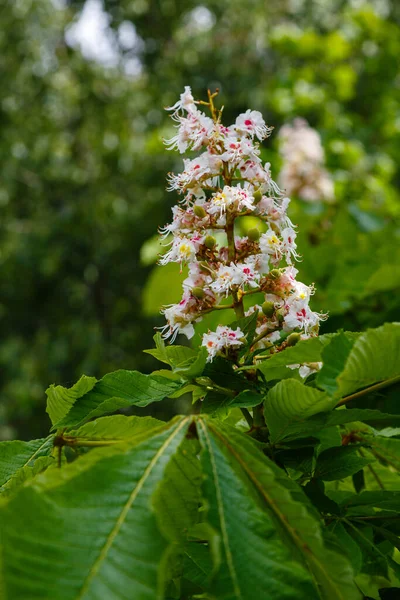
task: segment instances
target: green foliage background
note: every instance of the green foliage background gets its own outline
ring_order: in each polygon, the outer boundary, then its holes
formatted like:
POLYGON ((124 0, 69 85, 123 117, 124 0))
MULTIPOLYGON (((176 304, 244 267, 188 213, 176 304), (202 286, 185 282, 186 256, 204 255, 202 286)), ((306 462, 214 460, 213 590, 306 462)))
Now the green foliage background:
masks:
MULTIPOLYGON (((155 364, 142 350, 151 345, 152 328, 163 321, 156 315, 161 303, 175 300, 179 294, 179 272, 154 268, 150 255, 157 251, 153 243, 142 246, 169 217, 169 208, 177 199, 164 191, 166 172, 180 168, 180 157, 166 152, 161 140, 172 128, 161 108, 174 102, 184 85, 191 85, 196 96, 203 96, 207 87, 220 87, 227 123, 248 106, 261 111, 275 129, 297 116, 305 117, 322 135, 328 166, 335 179, 336 206, 328 207, 293 201, 291 218, 300 226, 299 248, 304 258, 299 267, 303 281, 317 285, 313 308, 331 313, 323 332, 339 329, 360 330, 397 319, 399 306, 400 268, 398 241, 400 126, 400 9, 397 2, 288 1, 238 0, 179 1, 111 0, 105 2, 115 32, 124 21, 132 22, 141 41, 136 50, 121 50, 121 65, 112 69, 87 60, 65 43, 64 32, 85 3, 73 1, 58 9, 51 0, 5 0, 0 7, 0 159, 1 169, 0 192, 0 358, 1 376, 0 437, 38 438, 49 429, 44 417, 45 389, 51 381, 69 386, 84 373, 98 377, 119 368, 149 371, 155 364), (125 76, 123 63, 133 55, 140 57, 142 72, 136 78, 125 76), (200 25, 199 8, 207 9, 207 27, 200 25)), ((276 175, 280 166, 274 136, 263 150, 276 175)))

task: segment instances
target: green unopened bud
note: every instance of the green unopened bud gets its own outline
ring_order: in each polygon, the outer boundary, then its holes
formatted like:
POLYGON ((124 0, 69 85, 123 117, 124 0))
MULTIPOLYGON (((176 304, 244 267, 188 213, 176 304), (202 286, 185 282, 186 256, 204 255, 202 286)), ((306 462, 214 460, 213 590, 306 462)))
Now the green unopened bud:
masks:
POLYGON ((196 216, 200 218, 204 218, 206 216, 206 212, 203 207, 199 205, 195 205, 193 211, 196 216))
POLYGON ((295 332, 289 335, 286 341, 288 346, 293 346, 297 344, 300 341, 301 337, 299 333, 295 332))
POLYGON ((247 235, 250 240, 254 242, 258 241, 260 237, 260 233, 258 229, 256 228, 250 228, 252 229, 248 230, 247 235))
POLYGON ((209 235, 205 237, 204 244, 208 249, 213 249, 216 244, 216 238, 213 236, 209 235))
POLYGON ((281 309, 280 309, 276 312, 276 316, 277 318, 279 323, 282 323, 284 319, 284 311, 281 309))
POLYGON ((270 278, 276 280, 274 279, 278 279, 281 275, 281 271, 278 269, 274 269, 269 272, 269 274, 270 278))
POLYGON ((254 203, 254 204, 258 204, 261 200, 263 195, 259 188, 258 190, 257 190, 253 193, 254 203))
POLYGON ((197 264, 202 272, 210 273, 210 269, 209 265, 206 261, 202 261, 197 264))
POLYGON ((194 287, 191 291, 193 296, 198 299, 203 299, 205 295, 203 288, 199 287, 194 287))
POLYGON ((266 317, 272 317, 275 311, 275 307, 274 303, 270 301, 267 301, 262 304, 262 311, 266 317))

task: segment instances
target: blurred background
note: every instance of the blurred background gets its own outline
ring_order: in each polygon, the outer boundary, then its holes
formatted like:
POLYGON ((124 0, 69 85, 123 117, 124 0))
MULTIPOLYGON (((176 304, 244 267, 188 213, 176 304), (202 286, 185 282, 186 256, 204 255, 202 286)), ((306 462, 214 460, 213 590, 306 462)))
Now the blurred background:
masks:
POLYGON ((49 422, 45 413, 45 390, 51 382, 71 386, 83 373, 99 377, 118 368, 150 370, 156 366, 142 350, 152 346, 153 327, 164 323, 159 314, 160 304, 177 301, 180 295, 179 267, 157 267, 157 228, 169 221, 175 195, 164 191, 166 172, 181 169, 181 156, 164 150, 162 138, 171 136, 174 127, 162 107, 173 104, 187 84, 198 98, 218 86, 226 124, 249 107, 261 111, 275 134, 264 144, 263 159, 271 161, 273 175, 292 195, 291 218, 299 227, 300 279, 318 288, 312 304, 314 310, 330 311, 323 332, 339 329, 360 330, 398 319, 400 300, 399 190, 400 176, 400 3, 395 0, 245 0, 81 0, 2 0, 0 8, 0 333, 0 439, 37 437, 48 432, 49 422))

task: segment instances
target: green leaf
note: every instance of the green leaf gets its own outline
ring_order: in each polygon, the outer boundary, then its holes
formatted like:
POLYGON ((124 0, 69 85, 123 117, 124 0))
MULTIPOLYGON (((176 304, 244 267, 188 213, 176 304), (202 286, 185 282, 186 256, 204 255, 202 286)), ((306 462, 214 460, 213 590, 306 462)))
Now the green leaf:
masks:
POLYGON ((333 481, 345 478, 359 471, 367 465, 374 461, 370 458, 362 457, 358 454, 358 448, 354 446, 343 446, 339 448, 331 448, 321 453, 318 459, 315 471, 314 476, 325 481, 333 481))
POLYGON ((203 447, 202 462, 206 478, 204 486, 204 494, 208 504, 208 520, 213 528, 220 532, 222 555, 221 567, 213 579, 210 590, 214 596, 240 600, 253 600, 260 597, 268 590, 268 597, 272 599, 308 599, 315 596, 313 585, 305 570, 291 559, 290 553, 279 538, 273 521, 267 512, 263 511, 260 501, 250 487, 246 476, 236 464, 225 445, 205 421, 198 421, 199 438, 203 447))
POLYGON ((314 451, 315 459, 326 450, 334 447, 338 447, 342 445, 342 437, 340 433, 339 427, 329 427, 321 430, 315 434, 319 442, 316 446, 314 451))
POLYGON ((393 469, 400 473, 400 439, 388 438, 388 437, 370 434, 362 431, 357 433, 362 440, 370 446, 372 452, 376 458, 385 464, 389 465, 393 469))
POLYGON ((263 402, 263 396, 253 390, 246 390, 241 392, 227 403, 229 408, 251 408, 257 406, 263 402))
MULTIPOLYGON (((360 595, 353 581, 353 573, 348 560, 324 545, 319 519, 312 513, 302 489, 286 476, 284 472, 265 456, 256 443, 246 435, 215 421, 199 421, 198 429, 204 452, 203 459, 207 476, 206 483, 206 495, 210 503, 209 517, 214 528, 220 531, 225 554, 224 576, 220 575, 221 586, 228 591, 233 587, 232 598, 262 598, 267 588, 271 598, 275 597, 273 587, 280 577, 285 576, 285 570, 274 571, 274 564, 266 566, 264 555, 268 561, 272 550, 272 556, 279 559, 282 551, 278 543, 279 553, 273 551, 276 540, 272 529, 278 531, 278 539, 285 541, 291 552, 311 573, 324 600, 360 600, 360 595), (251 591, 246 584, 246 576, 251 567, 251 580, 247 576, 247 581, 258 581, 259 589, 251 591), (273 525, 268 538, 259 541, 258 536, 273 525), (260 515, 260 509, 274 519, 270 521, 260 515), (249 515, 243 523, 244 511, 249 515), (276 578, 273 583, 268 582, 271 577, 276 578), (261 570, 256 576, 256 567, 261 570)), ((288 580, 276 593, 276 598, 301 598, 304 592, 311 598, 316 597, 316 591, 305 591, 305 581, 301 587, 294 577, 303 581, 300 571, 287 560, 284 565, 293 568, 288 580)))
POLYGON ((336 403, 325 393, 315 388, 309 387, 293 379, 288 379, 280 382, 270 390, 264 403, 264 410, 266 422, 270 430, 271 438, 271 442, 275 443, 285 438, 288 433, 290 428, 304 421, 309 417, 322 411, 328 410, 334 407, 336 403))
POLYGON ((157 348, 153 349, 144 350, 144 352, 153 356, 160 361, 168 364, 173 367, 178 367, 191 359, 194 359, 197 355, 197 351, 186 346, 174 345, 166 345, 161 335, 158 333, 153 337, 157 348))
POLYGON ((48 437, 27 442, 19 441, 6 441, 0 443, 0 490, 13 477, 18 476, 18 472, 28 466, 33 466, 35 460, 41 457, 50 455, 53 447, 53 435, 48 437))
POLYGON ((153 499, 153 503, 161 530, 168 540, 185 542, 189 530, 198 522, 198 510, 200 505, 202 476, 200 461, 198 460, 199 446, 198 440, 192 437, 183 441, 169 463, 162 481, 153 499))
POLYGON ((163 582, 163 565, 168 543, 159 531, 152 501, 167 468, 185 437, 190 418, 178 418, 152 437, 132 447, 129 443, 93 450, 62 469, 48 471, 39 477, 0 507, 0 537, 2 552, 2 574, 5 599, 71 600, 88 599, 126 600, 128 592, 130 598, 158 600, 163 582))
POLYGON ((204 371, 204 376, 210 378, 215 383, 221 387, 236 391, 243 391, 250 388, 250 384, 249 380, 234 370, 231 362, 220 357, 216 357, 211 363, 208 363, 204 371))
POLYGON ((282 351, 274 354, 264 361, 258 364, 258 369, 268 376, 268 371, 276 368, 293 364, 311 362, 320 362, 322 352, 325 347, 336 334, 326 334, 321 336, 311 338, 299 341, 295 346, 289 347, 282 351))
POLYGON ((257 324, 258 311, 254 311, 253 313, 246 317, 236 320, 229 324, 229 327, 235 330, 239 327, 246 336, 246 346, 249 346, 254 339, 256 330, 257 324))
POLYGON ((69 430, 63 437, 74 438, 81 440, 94 440, 119 441, 140 439, 152 434, 155 429, 165 426, 165 423, 151 417, 128 416, 122 415, 114 415, 116 416, 101 417, 91 422, 87 423, 76 429, 69 430))
POLYGON ((372 329, 359 335, 350 349, 348 339, 341 335, 331 341, 333 345, 330 350, 328 345, 323 354, 324 365, 317 376, 317 384, 337 398, 346 396, 360 389, 386 380, 390 380, 400 376, 400 364, 398 358, 400 354, 400 323, 388 323, 376 329, 372 329))
POLYGON ((351 350, 355 342, 355 339, 349 338, 342 331, 338 335, 333 337, 330 342, 322 351, 322 355, 323 367, 318 373, 316 378, 318 386, 333 396, 335 394, 337 387, 336 379, 343 370, 351 350))
POLYGON ((201 404, 201 413, 213 415, 219 412, 219 416, 226 417, 228 414, 228 405, 232 398, 231 396, 224 395, 215 391, 209 391, 205 396, 201 404))
POLYGON ((345 553, 351 563, 356 574, 360 572, 362 565, 362 554, 359 546, 354 539, 348 532, 342 523, 335 521, 326 529, 334 535, 341 547, 343 553, 345 553))
POLYGON ((186 379, 190 380, 194 378, 199 377, 202 375, 207 362, 207 356, 208 356, 206 348, 201 347, 194 357, 181 364, 175 368, 175 372, 186 379))
POLYGON ((183 568, 183 577, 193 583, 204 589, 208 587, 209 581, 213 571, 213 563, 211 554, 208 545, 196 543, 188 543, 185 552, 183 568))
MULTIPOLYGON (((400 491, 395 491, 381 490, 379 491, 364 491, 349 498, 343 501, 342 506, 348 509, 360 506, 371 506, 385 510, 399 510, 400 504, 400 491)), ((353 515, 356 512, 351 511, 353 515)))
POLYGON ((119 409, 134 406, 144 407, 153 402, 157 402, 168 396, 179 388, 181 384, 163 377, 151 375, 145 375, 137 371, 120 370, 106 375, 94 385, 92 389, 78 399, 63 419, 55 424, 56 428, 64 427, 77 426, 92 418, 113 412, 119 409))
POLYGON ((98 380, 94 377, 88 377, 84 375, 70 388, 65 388, 61 385, 56 386, 53 384, 46 390, 47 400, 47 406, 46 411, 49 415, 52 423, 54 425, 62 420, 69 412, 71 408, 77 400, 93 389, 98 380))
POLYGON ((16 471, 14 475, 1 487, 1 494, 3 498, 15 493, 21 486, 44 471, 48 468, 57 464, 56 459, 52 456, 41 456, 34 459, 34 462, 30 465, 26 465, 16 471))

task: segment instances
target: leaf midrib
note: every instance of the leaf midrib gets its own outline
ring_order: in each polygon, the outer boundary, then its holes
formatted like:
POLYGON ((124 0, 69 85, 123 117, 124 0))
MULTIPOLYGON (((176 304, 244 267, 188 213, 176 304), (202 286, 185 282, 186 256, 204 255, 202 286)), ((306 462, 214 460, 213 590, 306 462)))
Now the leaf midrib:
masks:
MULTIPOLYGON (((261 494, 265 499, 279 519, 284 528, 289 532, 295 544, 304 556, 307 549, 309 555, 305 557, 306 562, 312 561, 317 567, 332 584, 337 593, 337 598, 341 600, 346 600, 337 586, 330 576, 324 565, 320 562, 307 543, 306 546, 295 529, 291 527, 285 517, 280 511, 276 503, 261 485, 256 476, 251 470, 246 462, 244 462, 240 456, 221 434, 215 429, 213 431, 233 455, 248 475, 261 494)), ((321 596, 318 584, 317 586, 317 590, 321 598, 321 596)), ((314 573, 311 574, 315 577, 314 573)))
POLYGON ((222 536, 225 548, 225 550, 228 566, 232 579, 235 594, 239 599, 243 598, 239 585, 233 561, 232 553, 230 548, 228 532, 227 531, 225 518, 222 501, 222 495, 218 479, 214 456, 207 430, 202 421, 199 421, 201 427, 203 431, 210 456, 211 465, 215 484, 217 499, 218 511, 220 519, 222 536))
POLYGON ((164 451, 191 417, 185 417, 159 449, 147 467, 137 484, 132 491, 127 502, 124 506, 116 523, 109 535, 100 553, 84 582, 80 592, 75 600, 81 600, 87 591, 93 579, 99 571, 100 567, 120 530, 128 513, 155 465, 164 451))

